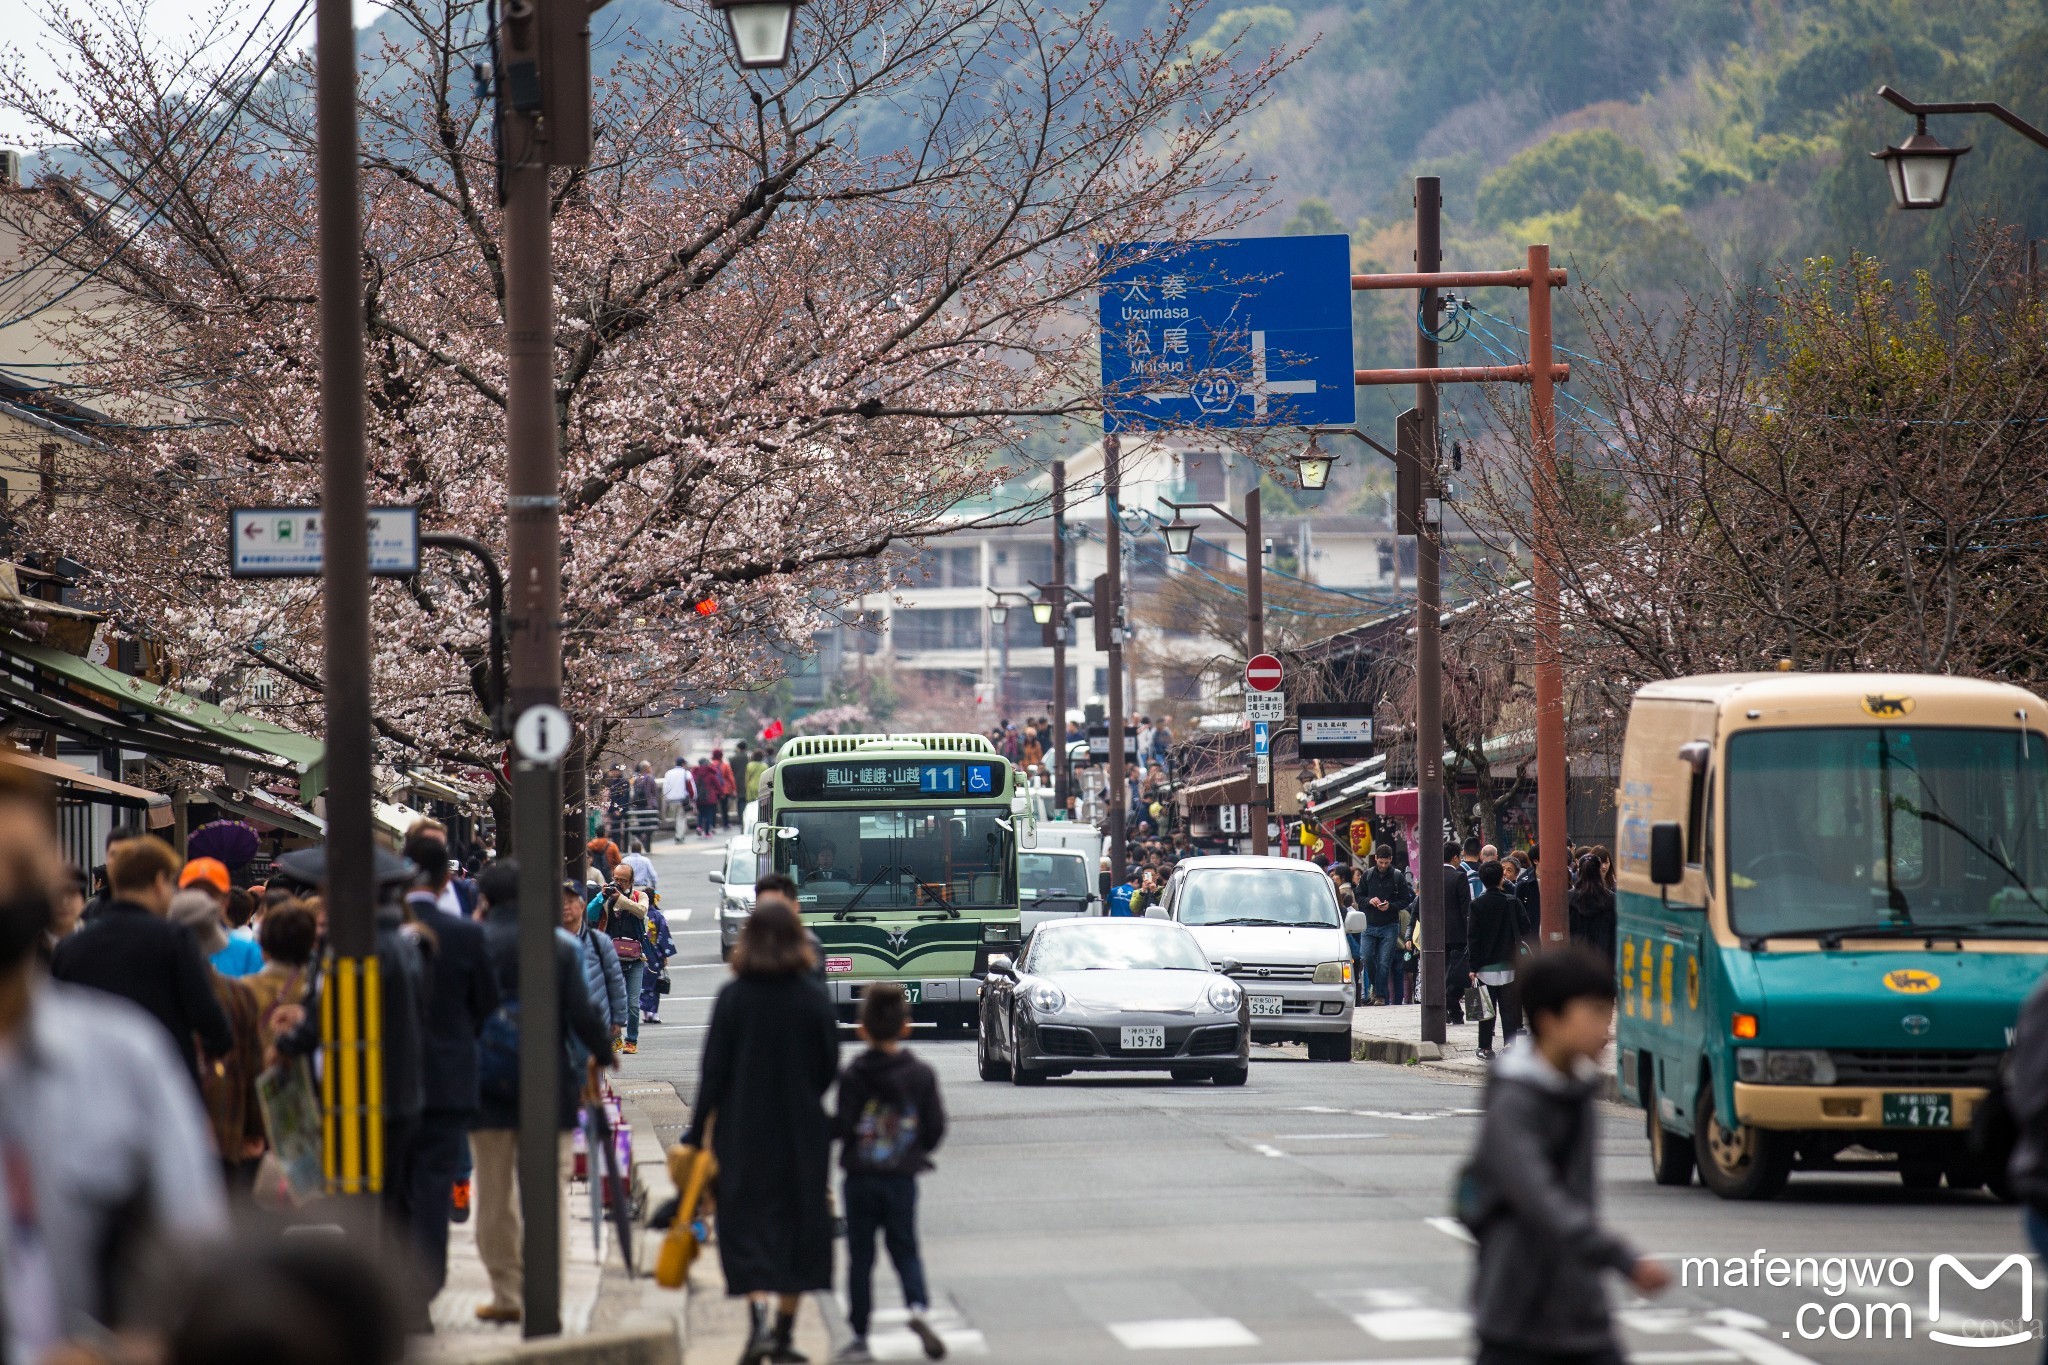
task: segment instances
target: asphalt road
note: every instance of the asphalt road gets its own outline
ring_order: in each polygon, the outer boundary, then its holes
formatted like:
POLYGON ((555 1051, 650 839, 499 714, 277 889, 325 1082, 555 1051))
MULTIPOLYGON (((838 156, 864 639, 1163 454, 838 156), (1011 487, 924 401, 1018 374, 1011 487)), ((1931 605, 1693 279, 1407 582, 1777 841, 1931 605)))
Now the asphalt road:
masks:
MULTIPOLYGON (((1174 1085, 1164 1078, 1068 1077, 1031 1090, 977 1080, 971 1040, 918 1033, 911 1046, 939 1072, 953 1127, 922 1190, 922 1231, 938 1321, 956 1355, 1020 1362, 1441 1362, 1471 1358, 1465 1303, 1471 1251, 1447 1215, 1453 1177, 1476 1132, 1479 1089, 1456 1077, 1371 1063, 1309 1063, 1298 1048, 1254 1048, 1251 1082, 1242 1089, 1174 1085)), ((1907 1193, 1892 1176, 1803 1175, 1773 1204, 1724 1204, 1701 1188, 1663 1189, 1652 1184, 1639 1113, 1605 1106, 1599 1119, 1604 1211, 1610 1222, 1693 1281, 1647 1303, 1614 1286, 1630 1359, 1652 1365, 2031 1360, 2041 1352, 2040 1323, 2024 1321, 2016 1273, 1980 1291, 1945 1269, 1942 1320, 1929 1320, 1931 1259, 1948 1253, 1982 1277, 2024 1244, 2018 1212, 1981 1196, 1907 1193), (2032 1331, 2030 1343, 1973 1351, 1929 1339, 1929 1328, 1961 1336, 2032 1331), (1772 1288, 1772 1256, 1805 1281, 1772 1288), (1714 1258, 1720 1283, 1701 1285, 1702 1267, 1683 1258, 1714 1258)), ((689 1100, 711 999, 725 978, 714 929, 716 845, 696 839, 654 854, 680 949, 662 1025, 645 1027, 627 1077, 672 1082, 689 1100)), ((885 1311, 870 1340, 879 1358, 916 1359, 914 1339, 885 1311)), ((878 1274, 878 1304, 898 1304, 892 1273, 878 1274)))

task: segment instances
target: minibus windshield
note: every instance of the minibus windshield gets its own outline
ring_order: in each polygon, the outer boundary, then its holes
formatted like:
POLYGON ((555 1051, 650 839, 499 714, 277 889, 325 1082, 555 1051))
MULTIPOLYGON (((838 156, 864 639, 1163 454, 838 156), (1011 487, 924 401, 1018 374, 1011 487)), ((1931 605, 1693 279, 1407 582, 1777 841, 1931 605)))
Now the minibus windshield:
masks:
POLYGON ((2048 741, 2024 730, 1890 726, 1761 730, 1732 737, 1728 744, 1726 793, 1728 902, 1731 926, 1738 935, 1828 934, 1870 929, 1904 934, 1927 930, 2048 938, 2048 741))

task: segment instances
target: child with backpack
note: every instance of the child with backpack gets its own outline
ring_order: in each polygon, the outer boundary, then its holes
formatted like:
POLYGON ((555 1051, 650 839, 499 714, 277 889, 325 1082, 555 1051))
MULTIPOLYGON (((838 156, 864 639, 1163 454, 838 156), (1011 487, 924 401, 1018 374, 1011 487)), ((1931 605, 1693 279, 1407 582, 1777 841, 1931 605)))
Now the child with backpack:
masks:
POLYGON ((849 1265, 849 1321, 854 1338, 834 1359, 850 1363, 872 1360, 866 1341, 872 1313, 872 1289, 877 1233, 884 1235, 910 1314, 909 1325, 929 1359, 942 1359, 946 1345, 926 1319, 929 1295, 918 1245, 916 1218, 916 1176, 932 1167, 930 1156, 944 1136, 945 1118, 934 1071, 901 1047, 910 1022, 908 1001, 900 984, 878 981, 864 988, 857 1027, 869 1048, 845 1067, 839 1076, 834 1131, 841 1144, 849 1265))
POLYGON ((1600 1273, 1606 1269, 1622 1274, 1642 1293, 1656 1293, 1671 1284, 1668 1268, 1639 1255, 1625 1240, 1600 1225, 1595 1205, 1595 1097, 1617 997, 1611 965, 1578 948, 1559 948, 1533 957, 1520 982, 1529 1035, 1506 1051, 1490 1071, 1477 1147, 1457 1182, 1456 1215, 1478 1242, 1473 1295, 1478 1365, 1622 1365, 1615 1337, 1600 1273))

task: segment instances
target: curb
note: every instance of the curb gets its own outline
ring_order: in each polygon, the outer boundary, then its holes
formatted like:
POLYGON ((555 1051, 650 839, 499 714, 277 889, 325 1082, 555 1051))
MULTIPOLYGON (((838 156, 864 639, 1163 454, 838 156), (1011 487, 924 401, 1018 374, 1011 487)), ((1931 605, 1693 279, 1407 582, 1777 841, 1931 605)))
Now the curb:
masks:
POLYGON ((683 1353, 676 1330, 651 1328, 567 1338, 556 1338, 461 1354, 460 1365, 537 1365, 543 1361, 555 1365, 682 1365, 683 1353))
MULTIPOLYGON (((1448 1060, 1441 1045, 1432 1042, 1354 1034, 1352 1041, 1352 1060, 1404 1066, 1444 1063, 1448 1060)), ((1595 1100, 1636 1108, 1621 1095, 1618 1077, 1611 1071, 1603 1071, 1595 1100)), ((1458 1075, 1467 1079, 1484 1080, 1485 1067, 1468 1065, 1438 1065, 1432 1068, 1440 1074, 1458 1075)))
POLYGON ((1431 1042, 1358 1035, 1354 1033, 1352 1037, 1352 1060, 1379 1062, 1398 1065, 1440 1061, 1445 1057, 1441 1045, 1431 1042))

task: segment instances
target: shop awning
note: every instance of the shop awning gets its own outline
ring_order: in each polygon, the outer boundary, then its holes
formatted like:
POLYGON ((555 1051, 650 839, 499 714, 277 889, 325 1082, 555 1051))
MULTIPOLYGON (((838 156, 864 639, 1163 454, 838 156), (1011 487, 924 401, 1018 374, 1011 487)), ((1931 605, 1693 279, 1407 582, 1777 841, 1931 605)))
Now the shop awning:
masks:
POLYGON ((1183 788, 1177 795, 1183 809, 1250 803, 1253 798, 1250 774, 1238 773, 1212 778, 1183 788))
POLYGON ((476 807, 488 801, 490 794, 488 790, 470 786, 444 776, 413 769, 402 772, 398 784, 400 790, 465 807, 476 807))
POLYGON ((375 832, 387 838, 394 849, 401 846, 410 828, 417 822, 431 818, 424 813, 403 805, 373 799, 371 804, 372 820, 375 832))
POLYGON ((81 801, 146 811, 146 823, 152 828, 168 827, 175 822, 168 796, 91 774, 71 764, 16 749, 5 754, 7 760, 37 773, 57 786, 61 794, 81 801))
POLYGON ((35 714, 64 734, 207 764, 243 766, 296 777, 304 800, 310 800, 324 788, 324 745, 321 741, 254 717, 234 714, 189 694, 44 646, 9 639, 0 643, 0 697, 35 714))
POLYGON ((311 812, 260 789, 238 789, 221 784, 210 788, 206 797, 223 810, 256 824, 279 829, 291 834, 312 839, 324 839, 326 830, 324 820, 311 812))

